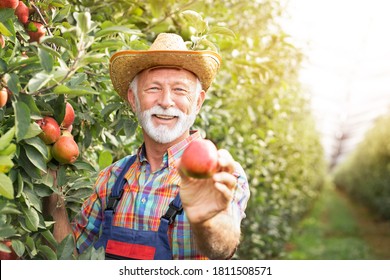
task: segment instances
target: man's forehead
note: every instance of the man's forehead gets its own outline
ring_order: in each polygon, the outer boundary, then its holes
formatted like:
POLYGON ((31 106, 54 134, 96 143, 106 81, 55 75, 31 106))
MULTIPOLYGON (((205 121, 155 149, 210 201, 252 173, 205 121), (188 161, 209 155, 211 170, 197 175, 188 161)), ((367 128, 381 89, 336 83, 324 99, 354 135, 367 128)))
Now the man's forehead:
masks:
POLYGON ((197 78, 195 74, 183 68, 176 66, 155 66, 157 67, 153 67, 146 69, 139 73, 139 74, 144 76, 148 74, 152 74, 160 70, 175 70, 179 72, 184 73, 193 77, 196 79, 197 78))

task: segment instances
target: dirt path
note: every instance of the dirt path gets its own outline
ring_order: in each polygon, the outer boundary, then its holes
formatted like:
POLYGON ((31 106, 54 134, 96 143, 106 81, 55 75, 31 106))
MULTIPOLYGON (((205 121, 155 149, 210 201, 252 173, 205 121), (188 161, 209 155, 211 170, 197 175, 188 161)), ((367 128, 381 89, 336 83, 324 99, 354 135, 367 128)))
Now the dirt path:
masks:
POLYGON ((349 207, 355 218, 359 226, 360 232, 362 237, 367 243, 370 247, 373 254, 377 257, 376 259, 390 260, 390 221, 385 221, 379 218, 368 209, 362 205, 356 203, 349 197, 344 193, 339 190, 335 191, 339 194, 342 199, 346 201, 346 205, 349 207))

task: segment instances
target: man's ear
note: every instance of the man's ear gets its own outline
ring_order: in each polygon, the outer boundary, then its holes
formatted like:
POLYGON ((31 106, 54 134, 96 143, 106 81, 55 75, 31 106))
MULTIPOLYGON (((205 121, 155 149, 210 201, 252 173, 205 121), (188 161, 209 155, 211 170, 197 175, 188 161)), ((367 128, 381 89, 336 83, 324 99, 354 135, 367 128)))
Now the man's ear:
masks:
POLYGON ((203 90, 201 90, 201 92, 199 94, 197 102, 197 114, 198 114, 204 102, 206 96, 206 92, 203 90))
POLYGON ((129 88, 128 92, 127 93, 127 97, 128 103, 129 103, 131 107, 133 112, 136 112, 136 110, 135 98, 134 94, 136 94, 132 91, 133 90, 129 88))

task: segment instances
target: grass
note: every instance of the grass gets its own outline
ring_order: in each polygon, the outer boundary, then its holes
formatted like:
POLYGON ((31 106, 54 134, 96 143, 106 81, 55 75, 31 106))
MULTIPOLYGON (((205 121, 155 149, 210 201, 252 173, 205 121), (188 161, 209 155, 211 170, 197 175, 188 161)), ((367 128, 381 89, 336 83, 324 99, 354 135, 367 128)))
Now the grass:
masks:
POLYGON ((337 193, 335 189, 328 187, 323 192, 321 196, 310 213, 301 223, 298 227, 287 247, 287 254, 286 259, 299 260, 357 260, 374 259, 370 247, 363 238, 361 232, 359 224, 353 211, 344 197, 337 193))

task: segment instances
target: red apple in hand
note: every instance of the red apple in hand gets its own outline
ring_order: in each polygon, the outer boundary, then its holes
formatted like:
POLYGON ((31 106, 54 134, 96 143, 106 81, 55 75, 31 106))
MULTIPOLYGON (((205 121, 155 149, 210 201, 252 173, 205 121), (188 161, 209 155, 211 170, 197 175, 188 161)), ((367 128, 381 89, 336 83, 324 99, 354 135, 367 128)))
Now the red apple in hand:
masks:
POLYGON ((57 141, 61 135, 61 132, 60 127, 54 118, 50 117, 47 116, 40 120, 36 121, 42 130, 42 132, 39 136, 45 143, 46 144, 51 144, 57 141))
POLYGON ((15 14, 18 18, 19 20, 22 24, 26 24, 28 22, 29 12, 29 8, 25 5, 23 1, 19 1, 19 3, 15 10, 15 14))
POLYGON ((200 139, 191 142, 185 150, 181 158, 179 167, 182 172, 187 176, 200 179, 201 178, 209 178, 217 171, 218 163, 218 152, 216 146, 210 140, 206 139, 200 139))
POLYGON ((18 6, 19 0, 0 0, 0 8, 10 8, 14 9, 18 6))

